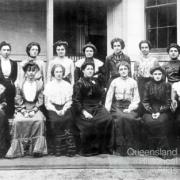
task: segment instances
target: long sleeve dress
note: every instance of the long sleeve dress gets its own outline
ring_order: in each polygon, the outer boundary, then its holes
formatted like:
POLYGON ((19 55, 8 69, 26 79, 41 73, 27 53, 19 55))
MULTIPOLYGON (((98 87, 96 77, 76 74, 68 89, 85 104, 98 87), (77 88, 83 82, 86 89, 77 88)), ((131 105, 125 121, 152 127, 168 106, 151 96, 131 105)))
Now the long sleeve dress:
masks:
POLYGON ((150 149, 156 149, 160 148, 165 149, 169 148, 167 137, 170 117, 169 118, 170 113, 171 97, 171 88, 170 84, 166 83, 162 80, 158 82, 154 80, 152 80, 146 84, 145 89, 143 101, 143 105, 146 111, 144 115, 143 114, 144 127, 147 137, 146 141, 148 142, 148 145, 150 149), (152 118, 152 113, 157 113, 158 111, 160 115, 157 120, 152 118))
POLYGON ((48 143, 48 148, 49 152, 58 156, 63 155, 71 156, 75 155, 76 151, 76 149, 74 139, 71 128, 71 126, 73 119, 70 109, 72 102, 72 95, 73 89, 72 87, 67 81, 63 80, 61 82, 57 82, 55 79, 49 82, 46 84, 44 92, 45 98, 45 105, 48 111, 47 129, 48 143), (63 111, 63 115, 61 116, 56 113, 60 110, 63 111))
POLYGON ((78 60, 75 64, 75 73, 74 71, 75 77, 75 82, 77 82, 82 76, 83 78, 83 74, 81 70, 81 66, 85 63, 87 62, 91 62, 94 63, 95 68, 95 72, 94 77, 99 79, 103 85, 104 87, 105 85, 105 73, 104 64, 101 60, 94 58, 85 58, 78 60))
POLYGON ((126 153, 128 148, 131 147, 135 148, 137 139, 135 138, 137 133, 137 124, 135 120, 138 116, 136 110, 140 101, 139 96, 137 85, 137 82, 133 79, 129 77, 125 79, 118 77, 113 80, 110 85, 108 92, 107 91, 105 106, 108 111, 110 111, 113 117, 115 126, 115 150, 116 154, 124 155, 128 155, 126 153), (124 111, 123 113, 124 109, 129 109, 130 111, 129 113, 125 112, 124 111))
POLYGON ((97 80, 98 79, 88 78, 83 77, 78 80, 74 87, 73 102, 73 108, 75 112, 75 123, 79 131, 80 139, 80 153, 83 155, 88 156, 103 153, 112 153, 113 145, 113 124, 111 116, 107 111, 102 104, 102 96, 104 89, 105 88, 101 87, 97 80), (90 113, 93 117, 92 119, 86 119, 82 112, 84 110, 90 113))
POLYGON ((15 103, 16 111, 12 126, 12 139, 11 146, 8 151, 6 155, 7 158, 11 158, 20 157, 26 155, 26 154, 31 155, 37 155, 35 154, 43 155, 47 154, 47 147, 45 135, 45 122, 46 118, 40 110, 40 108, 43 104, 43 85, 42 81, 39 81, 35 80, 31 82, 25 80, 21 85, 17 85, 16 92, 15 103), (30 112, 34 112, 34 115, 30 115, 30 112))
POLYGON ((15 94, 16 94, 15 89, 16 89, 14 84, 16 80, 17 76, 17 62, 11 60, 7 60, 5 61, 1 59, 0 60, 0 83, 6 87, 5 93, 7 104, 6 108, 5 109, 6 113, 9 119, 10 118, 13 116, 15 108, 14 106, 14 102, 15 94), (4 64, 5 63, 7 64, 4 64))
POLYGON ((5 108, 7 105, 5 97, 5 88, 1 83, 0 85, 0 158, 3 158, 6 154, 10 145, 10 141, 9 126, 8 120, 5 113, 5 108))

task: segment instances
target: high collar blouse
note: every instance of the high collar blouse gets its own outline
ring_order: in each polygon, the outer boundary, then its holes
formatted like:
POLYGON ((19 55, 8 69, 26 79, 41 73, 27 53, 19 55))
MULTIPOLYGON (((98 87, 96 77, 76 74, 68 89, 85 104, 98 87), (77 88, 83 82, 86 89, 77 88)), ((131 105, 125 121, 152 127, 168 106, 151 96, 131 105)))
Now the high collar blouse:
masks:
POLYGON ((122 79, 121 77, 117 77, 119 78, 114 79, 110 85, 109 89, 107 93, 106 99, 105 106, 108 111, 110 111, 114 95, 115 97, 115 101, 122 100, 126 100, 130 102, 129 108, 130 110, 134 110, 137 109, 138 105, 138 104, 140 101, 137 85, 137 82, 133 79, 129 77, 125 79, 122 79))

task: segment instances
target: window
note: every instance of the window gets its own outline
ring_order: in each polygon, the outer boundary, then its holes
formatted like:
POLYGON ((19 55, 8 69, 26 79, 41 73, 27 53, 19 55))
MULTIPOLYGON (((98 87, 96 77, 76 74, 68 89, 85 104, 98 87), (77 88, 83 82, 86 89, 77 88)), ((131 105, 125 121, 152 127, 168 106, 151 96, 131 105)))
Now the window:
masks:
POLYGON ((177 43, 177 0, 146 0, 146 8, 145 6, 146 14, 146 34, 147 38, 152 44, 152 48, 155 49, 166 48, 168 44, 172 43, 173 42, 177 43))

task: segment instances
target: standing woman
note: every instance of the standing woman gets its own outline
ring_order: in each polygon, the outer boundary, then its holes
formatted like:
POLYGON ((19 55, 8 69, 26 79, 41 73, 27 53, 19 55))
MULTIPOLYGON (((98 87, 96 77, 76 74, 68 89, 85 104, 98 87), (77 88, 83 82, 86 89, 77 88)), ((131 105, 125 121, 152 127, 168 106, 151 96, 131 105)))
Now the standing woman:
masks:
POLYGON ((17 75, 17 63, 9 58, 11 51, 11 45, 8 43, 4 41, 0 43, 0 83, 5 86, 6 90, 5 91, 6 102, 7 101, 6 113, 9 119, 10 118, 13 116, 14 112, 14 103, 15 91, 15 87, 14 82, 16 81, 17 75))
POLYGON ((0 86, 0 158, 6 157, 5 156, 9 148, 10 144, 10 138, 9 129, 9 125, 7 117, 5 113, 5 108, 7 105, 5 97, 5 88, 1 83, 0 86))
MULTIPOLYGON (((160 66, 156 66, 151 69, 150 73, 151 73, 153 77, 151 81, 150 81, 146 84, 144 94, 143 101, 143 105, 146 111, 145 112, 143 116, 144 125, 145 131, 147 134, 147 140, 149 149, 156 150, 167 150, 169 149, 168 138, 167 139, 169 129, 170 117, 171 94, 171 88, 170 84, 165 82, 162 76, 166 74, 165 73, 164 69, 160 66)), ((164 156, 160 154, 159 154, 162 158, 164 156)))
POLYGON ((73 60, 69 59, 66 55, 67 50, 68 46, 68 43, 65 41, 60 41, 62 40, 58 41, 54 44, 54 48, 57 55, 54 59, 49 62, 47 76, 47 81, 51 81, 54 77, 52 77, 51 72, 51 70, 54 64, 61 64, 65 69, 65 73, 63 79, 67 81, 73 85, 74 83, 74 65, 73 60))
POLYGON ((94 56, 97 51, 97 50, 94 44, 93 44, 89 42, 90 43, 85 44, 83 47, 83 52, 85 56, 85 58, 78 60, 75 64, 75 82, 76 82, 81 78, 79 77, 83 77, 83 72, 82 74, 81 68, 84 63, 89 62, 93 63, 95 68, 94 71, 95 69, 94 76, 95 78, 99 78, 102 82, 103 84, 104 82, 104 63, 98 59, 97 60, 94 56))
POLYGON ((128 74, 130 70, 130 65, 126 62, 122 61, 119 65, 119 71, 120 77, 115 78, 111 83, 107 93, 105 105, 106 109, 111 113, 114 119, 115 127, 115 153, 118 155, 127 155, 127 151, 130 147, 134 148, 137 144, 136 138, 134 137, 137 137, 138 132, 136 124, 136 118, 138 117, 138 113, 136 111, 137 108, 140 100, 136 81, 128 76, 128 74))
POLYGON ((159 64, 156 58, 152 57, 150 54, 151 47, 151 43, 147 40, 141 40, 139 44, 139 48, 141 52, 139 59, 135 62, 134 69, 134 79, 136 79, 138 84, 139 93, 141 101, 142 101, 143 95, 144 90, 145 86, 146 83, 151 80, 151 78, 150 69, 155 66, 159 64))
POLYGON ((93 78, 95 67, 94 63, 90 62, 86 62, 80 67, 83 73, 83 77, 82 77, 76 82, 74 86, 73 103, 73 108, 75 111, 75 123, 79 131, 80 139, 80 154, 84 156, 89 156, 104 153, 112 153, 113 147, 113 143, 112 139, 113 135, 113 124, 112 119, 110 115, 107 111, 102 104, 102 97, 104 89, 102 85, 97 81, 99 79, 93 78))
POLYGON ((71 156, 75 155, 76 152, 74 139, 71 130, 71 124, 73 120, 70 109, 72 102, 72 96, 73 90, 72 86, 66 81, 62 79, 65 73, 65 68, 60 64, 54 64, 51 70, 51 76, 53 77, 52 81, 49 81, 46 85, 44 92, 45 98, 45 105, 48 111, 47 129, 48 143, 48 149, 49 153, 58 156, 64 155, 71 156))
POLYGON ((180 60, 177 58, 179 58, 180 50, 180 46, 178 44, 174 43, 170 44, 167 48, 167 52, 169 55, 170 59, 167 64, 164 65, 165 71, 166 71, 167 79, 170 84, 172 84, 176 82, 180 81, 180 60))
POLYGON ((28 56, 28 59, 21 62, 20 67, 19 76, 18 81, 19 79, 19 83, 22 83, 26 77, 25 78, 25 74, 23 70, 24 65, 28 62, 32 62, 37 64, 39 67, 39 69, 35 76, 35 79, 38 80, 42 81, 44 84, 46 80, 46 77, 45 64, 42 59, 41 61, 38 57, 39 53, 40 55, 41 49, 40 44, 36 42, 32 42, 28 44, 26 48, 26 52, 28 56))
MULTIPOLYGON (((106 85, 108 88, 112 80, 119 76, 119 72, 118 67, 120 62, 124 61, 130 64, 129 65, 131 68, 131 62, 129 56, 123 53, 123 49, 125 48, 125 44, 123 40, 119 38, 115 38, 111 40, 111 48, 113 49, 114 53, 106 57, 105 67, 106 79, 106 85)), ((131 69, 130 67, 129 74, 131 77, 131 69)))

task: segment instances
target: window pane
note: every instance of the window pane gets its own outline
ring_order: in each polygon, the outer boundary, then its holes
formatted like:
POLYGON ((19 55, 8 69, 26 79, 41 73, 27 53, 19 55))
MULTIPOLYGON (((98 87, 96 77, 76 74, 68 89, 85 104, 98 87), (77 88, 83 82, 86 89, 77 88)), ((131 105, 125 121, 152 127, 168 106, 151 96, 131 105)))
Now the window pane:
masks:
POLYGON ((172 43, 176 43, 177 41, 177 28, 175 27, 171 28, 169 28, 169 44, 172 43))
POLYGON ((147 28, 149 29, 150 28, 157 27, 157 9, 153 8, 152 9, 148 9, 147 14, 147 28))
POLYGON ((168 7, 169 14, 169 18, 168 25, 176 25, 177 23, 177 9, 176 5, 173 5, 168 7))
POLYGON ((160 27, 167 26, 168 18, 168 8, 166 7, 159 7, 158 10, 158 27, 160 27))
POLYGON ((156 0, 147 0, 146 5, 147 6, 157 5, 156 4, 156 0))
POLYGON ((169 1, 167 0, 157 0, 157 4, 159 5, 160 4, 165 4, 169 1))
POLYGON ((152 45, 152 48, 157 48, 157 41, 156 43, 157 39, 157 29, 149 29, 147 32, 147 37, 148 35, 147 39, 151 42, 152 45))
POLYGON ((169 29, 165 28, 162 28, 158 29, 158 48, 163 48, 167 47, 168 42, 167 41, 167 30, 169 29))
POLYGON ((168 0, 169 3, 177 3, 177 0, 168 0))

